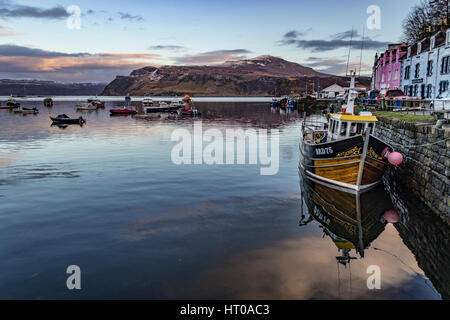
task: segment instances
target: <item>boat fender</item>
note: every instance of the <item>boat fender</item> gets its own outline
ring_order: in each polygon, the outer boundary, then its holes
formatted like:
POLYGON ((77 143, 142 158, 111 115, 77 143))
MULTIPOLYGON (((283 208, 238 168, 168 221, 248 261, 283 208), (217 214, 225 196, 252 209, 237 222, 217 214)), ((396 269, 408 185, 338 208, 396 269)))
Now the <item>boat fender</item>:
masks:
POLYGON ((389 151, 389 147, 387 147, 383 150, 382 155, 382 156, 385 160, 386 158, 390 164, 396 166, 397 166, 403 163, 404 159, 403 155, 399 152, 391 152, 389 151))

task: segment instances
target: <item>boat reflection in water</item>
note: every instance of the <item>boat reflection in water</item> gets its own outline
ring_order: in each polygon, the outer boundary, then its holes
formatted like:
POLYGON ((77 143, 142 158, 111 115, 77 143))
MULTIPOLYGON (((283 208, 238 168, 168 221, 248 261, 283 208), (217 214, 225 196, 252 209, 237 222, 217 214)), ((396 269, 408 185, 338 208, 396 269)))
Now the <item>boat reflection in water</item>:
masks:
POLYGON ((341 255, 336 257, 337 262, 343 265, 347 265, 352 260, 357 259, 356 254, 363 258, 364 252, 370 245, 384 230, 387 223, 384 218, 384 214, 388 212, 392 213, 392 202, 381 185, 369 191, 362 194, 356 192, 352 193, 333 185, 327 185, 313 180, 301 173, 300 179, 302 186, 302 198, 306 205, 308 213, 303 212, 303 204, 302 207, 300 226, 304 226, 315 220, 320 223, 324 236, 328 236, 333 241, 341 255))

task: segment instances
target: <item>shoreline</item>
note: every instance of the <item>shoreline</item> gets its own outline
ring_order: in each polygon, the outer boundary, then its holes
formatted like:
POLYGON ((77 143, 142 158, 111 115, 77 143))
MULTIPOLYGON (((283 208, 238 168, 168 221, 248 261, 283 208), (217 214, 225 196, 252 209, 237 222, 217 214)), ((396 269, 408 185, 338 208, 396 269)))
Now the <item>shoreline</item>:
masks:
MULTIPOLYGON (((192 97, 195 101, 200 102, 272 102, 272 98, 276 98, 280 99, 280 97, 192 97)), ((23 98, 25 97, 12 97, 18 101, 25 101, 40 102, 49 97, 53 99, 53 101, 66 101, 83 102, 90 98, 94 97, 92 96, 39 96, 41 97, 34 96, 23 98)), ((124 101, 125 96, 97 96, 98 99, 105 101, 124 101)), ((159 96, 153 97, 149 97, 154 101, 171 101, 176 99, 180 100, 184 97, 164 96, 159 96)), ((140 102, 146 97, 142 96, 131 96, 132 101, 136 101, 140 102)), ((0 96, 0 101, 5 101, 11 97, 7 96, 0 96)))

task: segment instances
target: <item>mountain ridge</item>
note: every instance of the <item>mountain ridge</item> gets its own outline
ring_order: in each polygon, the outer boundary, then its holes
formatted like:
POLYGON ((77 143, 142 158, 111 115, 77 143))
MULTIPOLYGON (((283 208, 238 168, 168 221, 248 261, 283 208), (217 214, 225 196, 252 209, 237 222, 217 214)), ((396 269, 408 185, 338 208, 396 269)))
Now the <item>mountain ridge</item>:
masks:
POLYGON ((5 79, 0 79, 0 96, 9 96, 10 94, 17 95, 38 95, 47 96, 62 95, 60 96, 95 95, 101 93, 104 89, 106 85, 105 83, 66 83, 44 80, 27 80, 5 79))
MULTIPOLYGON (((150 66, 132 71, 129 76, 118 76, 109 84, 105 88, 102 95, 143 95, 148 94, 156 96, 166 96, 181 95, 188 93, 194 96, 276 96, 304 92, 308 83, 308 88, 312 87, 313 82, 317 89, 317 83, 323 88, 336 83, 342 86, 348 86, 348 78, 319 72, 311 68, 270 55, 265 55, 254 58, 232 61, 228 61, 221 64, 207 66, 203 65, 176 66, 172 65, 157 67, 150 66)), ((364 78, 360 78, 360 83, 367 86, 371 80, 364 78)))

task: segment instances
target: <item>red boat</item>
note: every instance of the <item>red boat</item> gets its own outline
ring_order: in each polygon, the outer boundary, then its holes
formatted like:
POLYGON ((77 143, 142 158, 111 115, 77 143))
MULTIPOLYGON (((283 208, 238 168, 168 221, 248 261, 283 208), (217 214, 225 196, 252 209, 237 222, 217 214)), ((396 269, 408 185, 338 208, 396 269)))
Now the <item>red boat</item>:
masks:
POLYGON ((95 100, 91 102, 91 104, 99 109, 101 108, 105 108, 105 102, 99 101, 100 100, 95 100))
POLYGON ((136 110, 126 109, 111 109, 110 111, 111 115, 132 115, 137 114, 137 112, 136 110))
POLYGON ((11 110, 16 109, 20 107, 20 105, 15 105, 17 106, 0 106, 0 110, 11 110))

